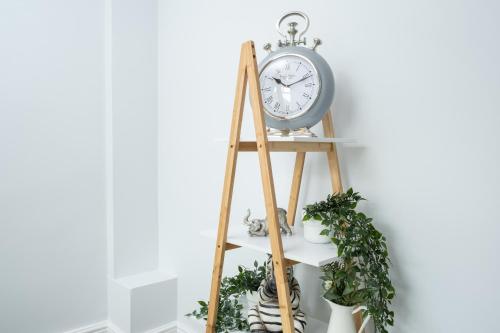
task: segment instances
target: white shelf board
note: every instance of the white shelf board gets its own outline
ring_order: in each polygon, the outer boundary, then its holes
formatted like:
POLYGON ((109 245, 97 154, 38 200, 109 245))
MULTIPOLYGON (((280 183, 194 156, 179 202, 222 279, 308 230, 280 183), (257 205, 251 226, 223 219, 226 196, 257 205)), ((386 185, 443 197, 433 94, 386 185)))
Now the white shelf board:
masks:
MULTIPOLYGON (((314 244, 305 240, 302 233, 302 228, 295 228, 294 235, 290 236, 282 235, 282 241, 285 258, 313 266, 318 267, 329 263, 335 260, 337 256, 337 248, 332 244, 314 244)), ((246 228, 242 226, 229 227, 227 242, 246 248, 261 252, 271 254, 270 237, 265 237, 249 236, 246 228)), ((217 231, 216 229, 201 231, 201 235, 212 239, 216 239, 217 231)))
MULTIPOLYGON (((337 138, 315 137, 287 137, 269 136, 268 139, 269 142, 302 142, 325 143, 356 143, 356 140, 351 138, 337 138)), ((217 142, 228 142, 228 138, 218 138, 214 140, 217 142)), ((240 141, 250 141, 252 142, 257 140, 254 138, 240 138, 240 141)))

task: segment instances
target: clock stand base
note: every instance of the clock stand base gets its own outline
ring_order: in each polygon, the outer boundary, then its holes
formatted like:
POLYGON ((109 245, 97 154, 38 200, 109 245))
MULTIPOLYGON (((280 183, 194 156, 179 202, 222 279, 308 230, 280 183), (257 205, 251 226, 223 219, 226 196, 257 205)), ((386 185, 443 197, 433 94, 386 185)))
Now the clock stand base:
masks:
POLYGON ((267 133, 268 137, 317 137, 317 135, 312 132, 309 128, 301 128, 293 130, 288 129, 284 130, 276 129, 267 127, 267 133))

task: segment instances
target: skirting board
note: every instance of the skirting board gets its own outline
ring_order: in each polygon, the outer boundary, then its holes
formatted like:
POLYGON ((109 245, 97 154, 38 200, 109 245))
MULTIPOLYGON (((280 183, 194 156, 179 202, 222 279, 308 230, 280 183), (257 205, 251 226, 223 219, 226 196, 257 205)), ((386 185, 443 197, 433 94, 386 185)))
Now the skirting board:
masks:
POLYGON ((100 321, 102 322, 94 323, 94 324, 82 327, 72 330, 64 332, 65 333, 110 333, 108 321, 100 321))
MULTIPOLYGON (((103 321, 95 324, 83 327, 73 330, 65 332, 63 333, 124 333, 121 330, 108 321, 103 321)), ((170 323, 142 333, 198 333, 200 332, 195 332, 182 324, 182 323, 174 321, 170 323)), ((323 332, 327 330, 326 324, 316 320, 310 318, 311 323, 308 326, 308 332, 323 332)))
MULTIPOLYGON (((103 321, 97 323, 69 331, 63 333, 124 333, 109 321, 103 321)), ((172 322, 170 323, 142 333, 192 333, 182 328, 178 327, 177 322, 172 322)))

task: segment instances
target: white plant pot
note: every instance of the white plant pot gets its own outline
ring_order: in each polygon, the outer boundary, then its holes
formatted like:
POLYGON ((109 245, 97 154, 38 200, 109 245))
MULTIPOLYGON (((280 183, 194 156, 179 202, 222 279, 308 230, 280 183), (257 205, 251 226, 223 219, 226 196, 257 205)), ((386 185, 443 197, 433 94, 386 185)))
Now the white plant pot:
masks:
POLYGON ((359 330, 360 331, 356 331, 354 319, 353 315, 361 310, 366 310, 366 306, 345 306, 337 304, 325 299, 325 300, 330 306, 332 310, 328 328, 327 333, 358 333, 363 331, 367 324, 371 316, 366 317, 359 330))
POLYGON ((242 311, 245 316, 248 315, 248 310, 258 304, 258 293, 255 291, 250 292, 248 290, 244 295, 241 296, 239 300, 240 302, 243 306, 243 311, 242 311))
POLYGON ((303 222, 304 234, 304 238, 308 241, 312 243, 320 244, 329 243, 330 241, 330 237, 319 234, 323 231, 321 230, 327 229, 321 223, 321 221, 312 219, 313 220, 305 221, 303 222))
POLYGON ((258 292, 254 291, 248 291, 244 294, 246 295, 247 305, 247 309, 249 309, 257 305, 259 301, 259 296, 258 292))

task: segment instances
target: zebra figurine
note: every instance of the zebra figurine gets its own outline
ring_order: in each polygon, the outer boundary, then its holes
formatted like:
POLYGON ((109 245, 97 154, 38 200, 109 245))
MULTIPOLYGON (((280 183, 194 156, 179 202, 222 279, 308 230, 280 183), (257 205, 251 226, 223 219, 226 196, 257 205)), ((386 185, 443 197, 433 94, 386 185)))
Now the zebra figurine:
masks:
MULTIPOLYGON (((270 254, 266 263, 266 278, 262 281, 258 290, 259 300, 257 305, 249 309, 248 314, 248 321, 251 333, 283 332, 275 279, 273 268, 272 257, 270 254)), ((287 270, 288 279, 295 332, 298 333, 304 333, 306 324, 305 314, 300 310, 300 299, 301 293, 299 283, 293 276, 293 270, 290 266, 287 270)))

